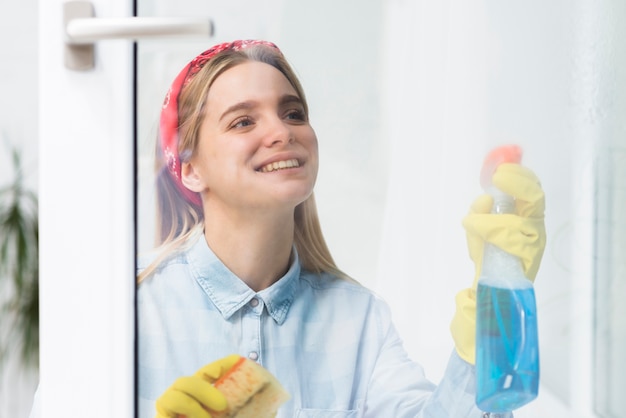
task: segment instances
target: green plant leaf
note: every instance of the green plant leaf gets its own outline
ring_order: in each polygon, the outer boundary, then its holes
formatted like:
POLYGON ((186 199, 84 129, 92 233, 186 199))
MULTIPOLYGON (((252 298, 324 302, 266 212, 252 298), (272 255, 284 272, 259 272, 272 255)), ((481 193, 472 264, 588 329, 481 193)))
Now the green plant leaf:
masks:
POLYGON ((0 309, 0 326, 8 330, 6 340, 0 342, 0 367, 7 356, 15 351, 19 353, 23 366, 38 368, 39 340, 39 299, 38 231, 38 201, 36 193, 24 188, 22 182, 21 156, 16 149, 11 149, 15 175, 12 183, 0 189, 0 282, 10 278, 10 283, 0 283, 12 292, 11 296, 0 309))

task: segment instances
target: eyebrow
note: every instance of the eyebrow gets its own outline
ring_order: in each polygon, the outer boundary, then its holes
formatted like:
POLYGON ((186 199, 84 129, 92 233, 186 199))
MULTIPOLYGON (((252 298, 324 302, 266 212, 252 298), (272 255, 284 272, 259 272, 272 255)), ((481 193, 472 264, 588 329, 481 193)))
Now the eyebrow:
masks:
MULTIPOLYGON (((221 115, 219 119, 220 123, 228 114, 242 110, 247 110, 253 108, 258 105, 256 101, 243 101, 235 104, 227 108, 221 115)), ((290 94, 286 94, 281 97, 279 101, 279 106, 295 103, 303 105, 302 101, 298 96, 290 94)))
POLYGON ((291 104, 294 103, 303 105, 301 98, 295 95, 288 94, 283 96, 282 96, 280 102, 279 100, 279 105, 291 104))

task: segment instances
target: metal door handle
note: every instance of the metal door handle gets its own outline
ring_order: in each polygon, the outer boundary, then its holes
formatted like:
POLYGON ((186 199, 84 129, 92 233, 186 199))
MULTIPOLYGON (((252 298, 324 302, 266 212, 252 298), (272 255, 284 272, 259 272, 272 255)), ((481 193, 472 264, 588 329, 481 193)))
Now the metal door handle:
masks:
POLYGON ((188 35, 211 35, 212 25, 210 19, 130 17, 131 18, 111 18, 107 19, 83 18, 71 19, 66 26, 66 43, 71 45, 90 44, 98 40, 113 39, 139 39, 188 35))
POLYGON ((205 36, 209 37, 213 35, 213 22, 208 18, 169 18, 147 17, 112 18, 95 18, 94 8, 91 2, 80 0, 76 1, 70 1, 63 4, 63 14, 65 33, 65 64, 68 69, 83 71, 88 70, 94 67, 94 41, 110 39, 125 39, 134 40, 181 36, 205 36))

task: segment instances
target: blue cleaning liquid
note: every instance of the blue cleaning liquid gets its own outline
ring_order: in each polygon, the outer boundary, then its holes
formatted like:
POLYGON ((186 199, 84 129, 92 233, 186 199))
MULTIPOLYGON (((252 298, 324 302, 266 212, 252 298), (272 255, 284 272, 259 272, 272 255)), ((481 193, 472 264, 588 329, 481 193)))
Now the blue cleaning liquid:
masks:
POLYGON ((529 285, 518 288, 498 287, 494 285, 479 282, 477 290, 477 325, 476 358, 477 389, 476 400, 478 406, 482 411, 497 412, 513 411, 537 398, 539 381, 539 355, 536 304, 534 289, 528 280, 529 285))

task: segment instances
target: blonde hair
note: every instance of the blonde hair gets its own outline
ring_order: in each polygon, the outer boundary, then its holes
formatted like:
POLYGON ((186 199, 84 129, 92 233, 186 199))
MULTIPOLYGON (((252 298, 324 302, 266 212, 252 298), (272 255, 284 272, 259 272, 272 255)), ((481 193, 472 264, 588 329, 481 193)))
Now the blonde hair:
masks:
MULTIPOLYGON (((302 101, 305 113, 308 118, 308 107, 303 89, 291 66, 276 48, 259 45, 237 50, 227 50, 210 59, 182 90, 179 99, 179 140, 178 149, 181 162, 188 161, 196 152, 199 139, 199 131, 204 115, 203 110, 209 89, 217 77, 227 70, 248 61, 257 61, 271 65, 282 73, 291 84, 302 101)), ((157 144, 156 173, 156 210, 156 236, 157 256, 138 276, 138 283, 152 275, 165 260, 185 249, 191 238, 202 231, 204 216, 202 208, 188 202, 179 190, 167 168, 159 146, 157 144)), ((314 197, 313 194, 294 209, 294 243, 304 270, 320 274, 326 272, 348 280, 352 280, 336 266, 322 233, 314 197)))

